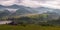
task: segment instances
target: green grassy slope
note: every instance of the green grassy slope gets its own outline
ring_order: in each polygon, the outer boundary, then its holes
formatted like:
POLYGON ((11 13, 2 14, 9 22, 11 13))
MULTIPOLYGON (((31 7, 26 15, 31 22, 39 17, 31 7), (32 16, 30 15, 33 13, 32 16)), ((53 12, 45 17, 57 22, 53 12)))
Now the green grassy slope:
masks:
POLYGON ((0 30, 60 30, 60 26, 45 26, 33 25, 27 25, 24 27, 25 26, 16 25, 18 26, 8 25, 0 25, 0 30))

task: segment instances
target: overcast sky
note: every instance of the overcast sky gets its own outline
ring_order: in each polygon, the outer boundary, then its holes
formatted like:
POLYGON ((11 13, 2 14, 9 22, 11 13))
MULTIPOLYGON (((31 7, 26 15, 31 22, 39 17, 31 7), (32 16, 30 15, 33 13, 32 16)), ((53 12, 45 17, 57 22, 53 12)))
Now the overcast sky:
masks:
POLYGON ((16 4, 17 5, 22 5, 30 7, 42 7, 40 6, 52 8, 60 9, 60 0, 0 0, 0 5, 9 6, 16 4))

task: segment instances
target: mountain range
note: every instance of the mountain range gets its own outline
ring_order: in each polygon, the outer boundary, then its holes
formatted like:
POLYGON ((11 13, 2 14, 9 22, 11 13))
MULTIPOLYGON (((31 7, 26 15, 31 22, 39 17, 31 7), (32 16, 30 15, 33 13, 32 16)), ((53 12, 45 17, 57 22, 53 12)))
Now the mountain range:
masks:
POLYGON ((7 15, 42 14, 42 13, 52 13, 52 14, 55 14, 56 13, 57 15, 60 15, 60 9, 52 9, 52 8, 48 8, 48 7, 38 7, 38 8, 31 8, 31 7, 26 7, 26 6, 20 5, 19 7, 18 5, 12 5, 12 6, 2 6, 2 5, 0 5, 0 14, 1 16, 7 16, 7 15), (8 9, 18 9, 16 11, 15 10, 13 10, 10 12, 8 9), (7 8, 9 8, 7 9, 7 8), (14 12, 15 11, 15 12, 14 12), (13 13, 12 13, 13 12, 13 13))

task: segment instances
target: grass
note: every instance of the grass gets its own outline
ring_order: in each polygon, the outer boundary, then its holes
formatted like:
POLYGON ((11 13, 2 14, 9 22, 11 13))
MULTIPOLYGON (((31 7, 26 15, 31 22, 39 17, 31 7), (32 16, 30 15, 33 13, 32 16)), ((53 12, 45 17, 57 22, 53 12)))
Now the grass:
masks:
POLYGON ((25 27, 20 25, 0 25, 0 30, 60 30, 60 27, 58 26, 46 26, 34 25, 26 25, 25 27))

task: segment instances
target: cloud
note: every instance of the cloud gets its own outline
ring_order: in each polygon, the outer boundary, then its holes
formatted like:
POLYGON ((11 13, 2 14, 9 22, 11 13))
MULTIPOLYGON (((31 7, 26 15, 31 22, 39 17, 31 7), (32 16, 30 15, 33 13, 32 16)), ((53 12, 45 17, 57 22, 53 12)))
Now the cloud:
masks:
POLYGON ((0 5, 9 6, 16 4, 17 5, 22 5, 30 7, 42 7, 40 6, 46 7, 58 9, 60 9, 60 0, 0 0, 0 5))
POLYGON ((40 2, 40 6, 47 7, 51 8, 60 9, 60 0, 52 0, 50 1, 40 2))
POLYGON ((0 5, 9 6, 13 5, 14 4, 27 6, 32 7, 38 7, 40 5, 37 1, 27 0, 0 0, 0 5))
POLYGON ((15 0, 0 0, 0 5, 9 6, 15 4, 15 0))
POLYGON ((18 11, 18 9, 6 8, 4 9, 6 9, 10 11, 11 11, 15 12, 17 9, 18 11))
POLYGON ((32 7, 39 7, 40 5, 40 3, 36 1, 28 0, 24 0, 20 3, 17 3, 17 5, 22 5, 32 7))

